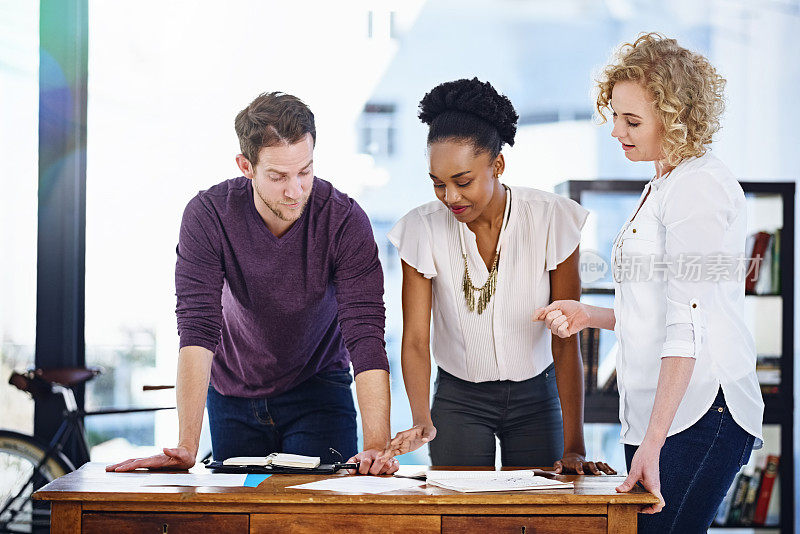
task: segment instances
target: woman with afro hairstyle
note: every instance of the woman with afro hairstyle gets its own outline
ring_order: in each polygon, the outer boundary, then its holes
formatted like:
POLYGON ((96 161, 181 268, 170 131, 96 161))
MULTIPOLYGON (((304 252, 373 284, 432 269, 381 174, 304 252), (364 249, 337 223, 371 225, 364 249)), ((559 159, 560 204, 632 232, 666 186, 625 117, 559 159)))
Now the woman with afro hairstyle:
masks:
POLYGON ((518 116, 508 98, 499 94, 491 85, 472 78, 443 83, 427 93, 420 103, 419 119, 429 126, 427 141, 430 181, 437 200, 413 209, 389 232, 389 239, 398 248, 403 270, 402 306, 403 310, 402 370, 413 418, 413 428, 398 433, 389 446, 390 454, 404 454, 429 441, 432 465, 494 466, 496 437, 500 443, 503 466, 532 466, 555 465, 556 470, 590 474, 615 473, 606 463, 586 461, 583 434, 583 374, 576 336, 564 339, 551 335, 543 323, 530 321, 534 310, 558 299, 579 299, 580 292, 578 246, 587 211, 572 200, 531 188, 505 186, 500 180, 506 164, 501 150, 504 144, 513 145, 518 116), (433 356, 438 367, 434 399, 430 405, 431 331, 433 356))
POLYGON ((639 533, 705 532, 738 470, 747 462, 753 448, 761 446, 763 403, 756 375, 754 342, 744 320, 744 270, 746 230, 746 205, 742 188, 726 166, 708 150, 724 107, 723 92, 725 81, 704 58, 657 34, 647 34, 622 47, 618 58, 602 72, 597 100, 598 113, 612 112, 613 134, 628 160, 654 162, 656 174, 643 190, 639 204, 619 233, 613 245, 615 293, 614 309, 589 306, 573 300, 554 302, 535 314, 558 336, 571 336, 588 326, 615 330, 619 346, 616 369, 620 396, 621 440, 624 444, 629 475, 617 491, 629 491, 639 482, 661 500, 639 516, 639 533))

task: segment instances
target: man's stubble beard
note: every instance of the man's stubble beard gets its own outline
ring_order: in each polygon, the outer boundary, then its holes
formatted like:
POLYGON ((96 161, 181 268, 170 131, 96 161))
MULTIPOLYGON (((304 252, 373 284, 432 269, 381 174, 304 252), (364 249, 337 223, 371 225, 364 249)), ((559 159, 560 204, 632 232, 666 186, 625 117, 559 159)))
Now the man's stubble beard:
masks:
POLYGON ((311 191, 303 198, 301 207, 298 211, 297 217, 293 218, 287 218, 278 207, 281 203, 272 203, 266 200, 266 199, 259 189, 257 181, 254 178, 253 183, 254 189, 259 197, 268 209, 280 220, 287 222, 293 222, 299 219, 305 210, 310 197, 311 191))

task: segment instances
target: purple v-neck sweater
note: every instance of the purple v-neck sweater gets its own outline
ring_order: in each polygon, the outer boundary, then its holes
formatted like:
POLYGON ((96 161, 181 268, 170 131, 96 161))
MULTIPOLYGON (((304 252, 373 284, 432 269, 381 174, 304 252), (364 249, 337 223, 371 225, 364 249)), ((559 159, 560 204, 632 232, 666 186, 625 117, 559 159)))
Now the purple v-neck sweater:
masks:
POLYGON ((254 206, 252 182, 242 176, 220 183, 194 197, 186 207, 181 224, 176 266, 177 320, 181 346, 200 346, 214 352, 210 383, 220 394, 251 398, 275 396, 290 389, 322 371, 348 368, 351 360, 355 374, 372 369, 389 369, 384 340, 385 310, 383 302, 383 276, 369 219, 357 203, 325 181, 315 177, 309 201, 301 216, 280 239, 271 234, 254 206))

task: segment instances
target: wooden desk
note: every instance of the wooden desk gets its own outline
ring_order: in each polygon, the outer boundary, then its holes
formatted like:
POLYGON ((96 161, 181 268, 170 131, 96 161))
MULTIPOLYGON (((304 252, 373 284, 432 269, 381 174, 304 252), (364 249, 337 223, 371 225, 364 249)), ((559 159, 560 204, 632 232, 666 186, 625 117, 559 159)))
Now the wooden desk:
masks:
POLYGON ((327 477, 308 475, 273 475, 255 488, 144 487, 140 478, 121 484, 118 477, 112 483, 102 464, 91 463, 54 481, 35 493, 34 498, 52 501, 51 533, 182 533, 221 532, 280 533, 333 532, 340 534, 372 532, 433 533, 478 532, 482 534, 507 533, 635 533, 638 509, 658 500, 647 492, 619 494, 613 489, 625 478, 618 476, 566 476, 558 478, 575 481, 574 490, 563 490, 464 494, 429 486, 375 495, 358 495, 289 489, 285 487, 327 477))

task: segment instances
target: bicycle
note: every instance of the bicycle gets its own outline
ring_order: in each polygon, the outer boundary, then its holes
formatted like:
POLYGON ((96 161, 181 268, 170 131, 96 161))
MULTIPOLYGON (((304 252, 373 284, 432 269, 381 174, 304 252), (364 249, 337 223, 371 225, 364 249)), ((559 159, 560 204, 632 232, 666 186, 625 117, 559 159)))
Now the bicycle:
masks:
MULTIPOLYGON (((29 394, 35 401, 54 394, 62 396, 64 403, 64 419, 48 445, 33 436, 9 430, 0 429, 0 501, 0 533, 27 533, 50 528, 50 505, 45 502, 33 502, 30 497, 34 491, 60 476, 76 470, 76 465, 61 451, 76 431, 78 436, 78 467, 89 461, 90 456, 83 423, 84 416, 148 412, 175 408, 171 407, 108 409, 89 411, 79 410, 72 388, 85 383, 102 373, 102 368, 62 368, 30 370, 24 373, 12 372, 8 383, 29 394)), ((160 389, 173 386, 145 386, 145 390, 160 389)))

